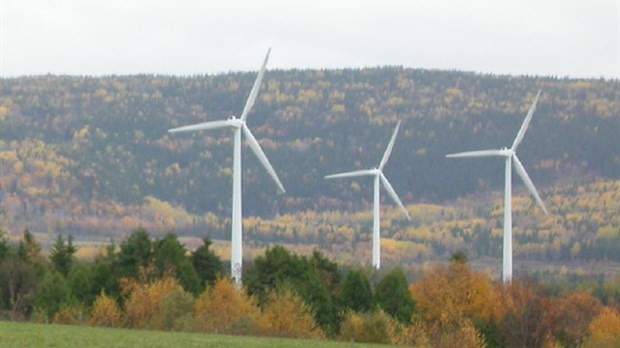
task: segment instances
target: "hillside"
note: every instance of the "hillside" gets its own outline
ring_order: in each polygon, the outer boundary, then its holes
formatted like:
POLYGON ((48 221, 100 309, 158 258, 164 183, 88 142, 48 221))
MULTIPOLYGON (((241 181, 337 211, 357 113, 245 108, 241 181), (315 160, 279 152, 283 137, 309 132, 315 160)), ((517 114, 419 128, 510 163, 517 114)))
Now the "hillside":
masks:
MULTIPOLYGON (((533 122, 518 152, 552 214, 546 218, 534 206, 520 183, 515 186, 515 233, 519 239, 515 257, 531 256, 540 260, 584 259, 588 245, 610 245, 606 240, 620 241, 618 206, 620 191, 620 85, 618 81, 499 76, 388 67, 358 70, 268 71, 248 123, 286 187, 287 194, 277 194, 275 186, 250 152, 244 151, 243 182, 246 239, 259 246, 271 242, 340 247, 355 253, 355 242, 367 242, 371 216, 366 213, 372 201, 371 179, 326 181, 323 175, 346 170, 363 169, 377 165, 398 119, 404 122, 385 173, 409 209, 420 214, 408 225, 389 209, 382 229, 401 254, 440 258, 455 248, 471 248, 475 255, 500 256, 496 244, 501 221, 499 193, 503 185, 503 163, 492 160, 449 161, 444 154, 457 151, 510 146, 538 88, 543 90, 533 122)), ((82 239, 105 240, 126 235, 140 224, 156 234, 172 229, 186 236, 207 234, 227 240, 230 209, 232 136, 226 132, 167 135, 168 128, 239 114, 255 77, 254 73, 232 73, 223 75, 182 77, 141 75, 101 77, 42 76, 2 79, 0 99, 1 224, 15 236, 27 227, 42 234, 71 233, 82 239)), ((592 251, 592 257, 607 261, 608 257, 592 251)))

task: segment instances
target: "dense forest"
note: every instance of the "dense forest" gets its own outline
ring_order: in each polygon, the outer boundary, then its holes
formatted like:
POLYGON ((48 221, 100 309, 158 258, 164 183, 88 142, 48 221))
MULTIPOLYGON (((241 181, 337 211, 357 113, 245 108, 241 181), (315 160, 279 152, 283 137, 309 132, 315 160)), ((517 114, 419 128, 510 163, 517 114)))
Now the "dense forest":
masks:
MULTIPOLYGON (((244 238, 248 246, 261 249, 273 242, 309 246, 340 257, 368 259, 372 193, 371 179, 325 181, 322 176, 336 172, 376 167, 397 121, 404 121, 385 173, 414 218, 410 224, 401 218, 385 196, 382 226, 386 259, 413 262, 445 257, 458 249, 467 249, 472 259, 501 256, 501 193, 503 185, 503 164, 497 160, 446 160, 446 153, 510 146, 538 89, 543 92, 529 130, 518 153, 551 213, 547 217, 535 206, 521 183, 515 178, 515 255, 516 259, 571 262, 575 260, 620 261, 620 204, 620 83, 615 80, 581 80, 546 77, 520 77, 386 67, 369 69, 268 71, 248 122, 288 192, 280 194, 251 152, 243 151, 244 238)), ((256 73, 230 73, 222 75, 181 77, 144 75, 99 77, 41 76, 2 79, 0 99, 0 223, 15 238, 27 227, 43 240, 53 241, 57 234, 73 234, 77 240, 119 240, 132 229, 142 225, 158 236, 173 230, 183 237, 229 239, 232 161, 232 135, 226 131, 168 135, 168 128, 240 114, 256 73)))

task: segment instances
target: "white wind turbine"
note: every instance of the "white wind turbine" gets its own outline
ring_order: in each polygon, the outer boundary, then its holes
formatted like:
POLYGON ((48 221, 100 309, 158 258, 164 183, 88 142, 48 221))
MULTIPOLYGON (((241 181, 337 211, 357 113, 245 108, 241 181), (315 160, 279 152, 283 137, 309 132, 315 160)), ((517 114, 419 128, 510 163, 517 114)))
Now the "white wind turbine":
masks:
POLYGON ((247 142, 264 167, 273 179, 281 191, 286 192, 276 173, 258 143, 256 139, 246 124, 246 118, 254 103, 258 93, 270 52, 270 48, 265 58, 262 66, 255 81, 240 117, 231 116, 226 120, 210 121, 197 124, 170 129, 168 132, 173 133, 190 131, 220 129, 225 128, 232 128, 234 134, 233 157, 233 181, 232 204, 231 267, 231 276, 237 284, 241 284, 242 272, 242 201, 241 178, 241 130, 245 135, 247 142))
POLYGON ((505 157, 505 186, 504 209, 503 260, 503 279, 504 283, 511 282, 512 278, 512 210, 511 206, 512 194, 511 190, 512 180, 511 174, 513 161, 516 170, 528 189, 544 212, 548 214, 544 204, 524 167, 516 155, 516 151, 526 132, 532 117, 536 109, 536 105, 540 95, 541 91, 539 90, 515 139, 511 148, 509 149, 505 147, 498 150, 486 150, 466 152, 451 154, 445 156, 451 158, 482 157, 505 157))
POLYGON ((382 171, 383 168, 387 162, 392 150, 401 123, 399 120, 390 141, 378 167, 366 170, 361 170, 329 175, 324 178, 328 179, 363 176, 374 176, 374 203, 372 247, 372 264, 376 269, 380 269, 380 181, 389 194, 409 220, 412 220, 406 209, 382 171))

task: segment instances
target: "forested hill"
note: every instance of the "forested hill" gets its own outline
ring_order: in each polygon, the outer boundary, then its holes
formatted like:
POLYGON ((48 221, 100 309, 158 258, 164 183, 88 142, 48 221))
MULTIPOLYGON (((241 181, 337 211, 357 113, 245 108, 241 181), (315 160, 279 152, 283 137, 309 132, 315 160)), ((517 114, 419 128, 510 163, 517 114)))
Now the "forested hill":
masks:
MULTIPOLYGON (((361 210, 372 201, 371 179, 325 181, 323 175, 377 166, 398 120, 404 121, 385 173, 406 205, 423 202, 443 203, 465 195, 503 188, 503 162, 496 159, 451 160, 444 157, 451 152, 510 146, 538 89, 543 90, 536 113, 518 155, 545 199, 546 189, 556 183, 582 177, 620 178, 620 83, 616 81, 482 75, 452 71, 433 71, 389 67, 357 70, 308 70, 268 71, 248 123, 288 191, 278 195, 277 188, 248 148, 243 151, 243 214, 267 217, 299 211, 361 210)), ((167 135, 168 128, 240 115, 256 73, 231 73, 222 75, 182 77, 145 75, 100 77, 42 76, 2 79, 0 100, 1 200, 4 224, 34 216, 60 216, 97 215, 102 206, 119 211, 148 201, 184 207, 191 214, 211 213, 227 217, 231 208, 232 136, 228 130, 167 135)), ((515 190, 524 190, 520 181, 515 190)))

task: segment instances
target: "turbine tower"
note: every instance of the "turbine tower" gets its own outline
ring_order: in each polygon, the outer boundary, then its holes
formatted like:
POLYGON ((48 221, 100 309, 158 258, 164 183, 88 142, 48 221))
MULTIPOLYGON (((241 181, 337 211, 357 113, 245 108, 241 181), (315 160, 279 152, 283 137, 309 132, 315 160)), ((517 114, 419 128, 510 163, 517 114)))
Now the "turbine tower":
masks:
POLYGON ((516 150, 523 139, 535 110, 541 91, 539 90, 513 143, 510 149, 505 147, 498 150, 486 150, 466 152, 450 154, 445 157, 452 158, 485 157, 503 157, 505 160, 505 186, 504 209, 503 248, 503 281, 506 283, 511 282, 512 278, 512 210, 511 206, 512 194, 511 190, 512 180, 511 176, 513 163, 517 172, 538 204, 547 215, 548 213, 544 204, 524 167, 516 155, 516 150))
POLYGON ((324 178, 329 179, 363 176, 374 176, 374 188, 373 225, 372 248, 372 264, 376 269, 380 269, 380 181, 384 187, 392 198, 410 221, 411 219, 407 211, 391 185, 385 176, 382 171, 391 153, 401 123, 399 120, 390 141, 378 167, 366 170, 361 170, 328 175, 324 178))
POLYGON ((239 286, 241 284, 242 272, 242 201, 241 178, 241 132, 243 131, 247 142, 252 150, 269 174, 273 179, 280 190, 284 193, 285 190, 276 173, 260 146, 258 142, 246 124, 247 116, 255 101, 259 90, 271 49, 269 49, 256 79, 250 93, 240 117, 232 116, 225 120, 210 121, 192 125, 175 128, 168 131, 170 133, 228 128, 232 129, 234 134, 233 155, 233 177, 232 210, 231 253, 231 276, 239 286))

